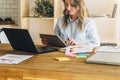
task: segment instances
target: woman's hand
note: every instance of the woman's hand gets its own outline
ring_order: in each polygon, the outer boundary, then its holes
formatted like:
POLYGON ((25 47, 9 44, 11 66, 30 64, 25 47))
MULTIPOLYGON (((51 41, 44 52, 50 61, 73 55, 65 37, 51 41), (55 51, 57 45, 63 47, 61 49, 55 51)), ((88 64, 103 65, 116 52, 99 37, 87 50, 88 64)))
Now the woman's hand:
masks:
POLYGON ((69 39, 69 37, 66 41, 66 44, 69 45, 75 45, 79 43, 73 39, 69 39))
POLYGON ((69 45, 75 45, 82 46, 87 45, 87 43, 81 42, 81 43, 74 40, 75 39, 69 39, 69 37, 66 41, 66 44, 69 45))
POLYGON ((48 45, 48 40, 44 38, 41 38, 41 40, 44 45, 48 45))

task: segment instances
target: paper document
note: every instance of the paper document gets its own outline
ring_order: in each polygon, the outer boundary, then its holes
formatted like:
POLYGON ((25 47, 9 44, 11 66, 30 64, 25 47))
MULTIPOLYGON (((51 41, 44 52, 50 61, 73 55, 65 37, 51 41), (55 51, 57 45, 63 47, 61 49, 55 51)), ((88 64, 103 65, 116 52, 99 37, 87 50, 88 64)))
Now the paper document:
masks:
POLYGON ((93 47, 87 46, 80 47, 78 46, 70 46, 66 48, 66 50, 65 54, 74 53, 81 53, 92 52, 93 51, 93 47))
POLYGON ((120 53, 120 47, 114 46, 102 46, 95 51, 97 52, 116 52, 120 53))
POLYGON ((24 55, 10 54, 6 54, 2 56, 0 56, 0 63, 5 64, 17 64, 29 58, 33 57, 33 55, 24 55))

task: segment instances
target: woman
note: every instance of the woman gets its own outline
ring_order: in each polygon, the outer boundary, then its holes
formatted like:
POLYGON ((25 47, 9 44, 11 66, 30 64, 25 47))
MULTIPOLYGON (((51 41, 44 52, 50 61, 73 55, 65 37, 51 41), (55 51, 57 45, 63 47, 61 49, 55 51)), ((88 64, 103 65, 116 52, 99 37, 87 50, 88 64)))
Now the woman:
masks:
POLYGON ((94 21, 90 19, 90 16, 86 7, 85 8, 85 4, 84 0, 63 0, 65 8, 64 12, 63 10, 64 16, 59 18, 56 25, 55 30, 54 29, 55 34, 59 35, 66 43, 68 45, 77 45, 81 46, 86 45, 93 46, 95 47, 100 46, 100 42, 98 34, 96 28, 94 21))

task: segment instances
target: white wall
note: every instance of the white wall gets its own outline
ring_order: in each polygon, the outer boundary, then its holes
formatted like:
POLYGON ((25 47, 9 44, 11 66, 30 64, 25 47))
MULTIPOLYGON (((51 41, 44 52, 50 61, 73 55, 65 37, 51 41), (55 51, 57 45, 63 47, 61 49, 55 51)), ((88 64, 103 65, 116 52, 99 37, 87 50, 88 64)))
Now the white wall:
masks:
POLYGON ((102 44, 102 42, 105 43, 114 43, 118 44, 119 40, 119 34, 118 29, 117 20, 113 18, 93 18, 94 22, 95 21, 99 36, 100 36, 101 42, 102 44))
MULTIPOLYGON (((18 11, 18 1, 20 0, 0 0, 0 16, 4 21, 4 19, 10 17, 8 18, 12 18, 13 22, 14 20, 16 24, 20 23, 19 22, 18 15, 19 12, 18 11)), ((5 34, 3 33, 4 32, 0 33, 0 39, 2 43, 9 43, 8 39, 7 39, 5 34)), ((17 27, 17 25, 8 25, 4 25, 0 24, 0 29, 3 27, 12 28, 13 27, 17 27)))
MULTIPOLYGON (((98 32, 100 36, 101 40, 101 42, 117 43, 116 42, 118 43, 119 40, 120 42, 119 34, 120 32, 117 18, 93 18, 93 19, 95 22, 98 29, 98 32)), ((119 0, 86 0, 86 4, 91 14, 95 14, 99 15, 104 14, 109 15, 111 17, 114 5, 114 3, 117 3, 115 2, 119 0)), ((47 24, 40 20, 30 19, 30 31, 35 41, 39 42, 39 36, 38 34, 41 33, 52 33, 53 29, 53 28, 54 25, 50 23, 54 23, 53 19, 52 22, 47 22, 47 24), (49 24, 52 25, 53 25, 53 26, 49 26, 49 24), (36 36, 37 34, 38 36, 36 36)), ((30 12, 30 16, 32 14, 33 17, 33 13, 30 12)), ((33 7, 30 8, 32 12, 32 9, 31 8, 33 7)), ((60 3, 58 4, 63 4, 61 3, 60 3)), ((62 8, 64 7, 62 6, 61 6, 62 8)), ((51 21, 49 20, 48 20, 46 21, 51 21)), ((33 1, 35 0, 31 0, 33 1)))
POLYGON ((13 21, 15 21, 15 23, 18 23, 18 0, 0 0, 0 17, 4 19, 8 17, 12 18, 13 21))
POLYGON ((34 42, 37 43, 41 42, 40 41, 40 36, 39 35, 40 33, 45 34, 53 34, 53 30, 54 26, 53 28, 54 24, 54 19, 50 18, 52 19, 44 19, 36 18, 32 18, 30 19, 29 30, 34 42))
MULTIPOLYGON (((118 7, 118 25, 119 29, 118 30, 120 31, 120 0, 118 0, 118 4, 119 2, 118 7)), ((120 35, 119 36, 119 45, 120 43, 120 35)), ((120 34, 120 32, 118 33, 120 34)))
POLYGON ((89 11, 92 15, 110 15, 107 17, 96 17, 92 19, 95 21, 98 31, 99 35, 101 39, 101 42, 114 43, 115 43, 119 44, 120 42, 120 14, 119 12, 120 8, 119 3, 120 5, 120 0, 86 0, 86 4, 89 11), (116 13, 115 18, 111 18, 113 12, 114 4, 116 3, 118 4, 118 8, 116 13))
POLYGON ((99 15, 103 14, 110 15, 111 17, 113 9, 115 1, 116 0, 84 0, 86 1, 86 5, 88 9, 91 14, 95 14, 99 15))

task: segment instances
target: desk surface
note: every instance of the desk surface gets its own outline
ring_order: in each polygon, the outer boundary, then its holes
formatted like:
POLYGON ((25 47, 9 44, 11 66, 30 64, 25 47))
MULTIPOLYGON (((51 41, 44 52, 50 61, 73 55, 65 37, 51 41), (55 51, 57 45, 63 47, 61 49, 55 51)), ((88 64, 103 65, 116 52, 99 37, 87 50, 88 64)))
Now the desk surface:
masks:
MULTIPOLYGON (((71 60, 69 61, 63 61, 61 62, 54 60, 54 56, 55 57, 65 56, 63 52, 49 52, 51 53, 41 54, 37 54, 33 57, 20 63, 21 64, 14 64, 10 65, 6 64, 0 64, 0 80, 6 80, 8 79, 17 80, 15 79, 20 80, 24 79, 24 80, 28 79, 35 80, 119 80, 120 78, 120 66, 103 65, 97 64, 89 64, 85 63, 85 59, 77 59, 70 57, 71 60)), ((24 54, 28 54, 30 53, 21 52, 12 50, 12 48, 7 44, 0 44, 0 55, 7 54, 7 53, 24 54)))

